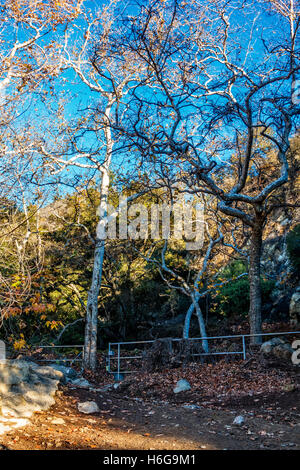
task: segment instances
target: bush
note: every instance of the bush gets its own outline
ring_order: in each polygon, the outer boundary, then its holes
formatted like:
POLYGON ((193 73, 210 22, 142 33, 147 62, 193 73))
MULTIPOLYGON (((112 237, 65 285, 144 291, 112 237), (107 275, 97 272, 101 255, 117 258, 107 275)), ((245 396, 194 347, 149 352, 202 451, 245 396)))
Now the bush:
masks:
POLYGON ((290 260, 295 270, 299 272, 300 266, 300 224, 298 224, 288 233, 286 241, 287 243, 287 249, 290 260))
POLYGON ((244 277, 226 284, 219 289, 217 294, 214 298, 214 309, 215 313, 226 316, 241 315, 245 315, 248 313, 249 305, 249 283, 248 278, 244 277))
MULTIPOLYGON (((229 282, 218 289, 213 297, 213 311, 218 314, 226 316, 239 316, 248 314, 250 301, 248 276, 245 276, 229 282)), ((261 279, 262 299, 262 303, 265 304, 270 302, 270 296, 276 282, 268 280, 261 279)), ((225 279, 229 279, 234 275, 240 274, 244 271, 243 262, 235 262, 225 268, 223 274, 225 279)))

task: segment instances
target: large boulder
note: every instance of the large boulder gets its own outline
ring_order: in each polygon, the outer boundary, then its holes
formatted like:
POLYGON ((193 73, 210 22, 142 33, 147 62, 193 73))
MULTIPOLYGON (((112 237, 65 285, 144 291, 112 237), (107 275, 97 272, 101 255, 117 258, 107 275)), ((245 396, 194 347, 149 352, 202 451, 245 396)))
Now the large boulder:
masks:
POLYGON ((4 384, 8 386, 13 385, 17 385, 21 383, 25 380, 29 373, 29 363, 22 361, 6 361, 0 363, 0 383, 4 384))
POLYGON ((300 324, 300 286, 299 286, 294 294, 292 295, 289 306, 289 310, 290 320, 291 326, 296 327, 300 324))
POLYGON ((40 366, 32 362, 17 360, 7 360, 0 364, 0 415, 11 417, 29 417, 36 411, 46 410, 55 403, 54 396, 57 390, 59 382, 63 379, 63 373, 48 366, 40 366))
POLYGON ((262 344, 260 349, 261 357, 264 362, 269 365, 276 365, 285 364, 292 365, 291 358, 294 351, 290 345, 287 341, 278 337, 273 338, 267 341, 262 344))

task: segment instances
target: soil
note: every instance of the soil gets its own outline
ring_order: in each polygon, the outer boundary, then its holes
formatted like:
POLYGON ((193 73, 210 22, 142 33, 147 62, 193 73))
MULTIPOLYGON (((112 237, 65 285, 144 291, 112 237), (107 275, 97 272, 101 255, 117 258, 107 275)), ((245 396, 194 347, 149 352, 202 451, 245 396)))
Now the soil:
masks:
POLYGON ((34 414, 27 426, 12 431, 0 437, 0 448, 10 450, 94 449, 109 450, 197 450, 213 450, 300 449, 300 427, 299 412, 300 394, 299 387, 291 387, 291 391, 283 391, 240 396, 232 396, 220 398, 212 396, 206 397, 198 390, 182 392, 175 395, 171 389, 166 393, 146 394, 144 398, 129 396, 130 386, 125 384, 118 389, 106 392, 92 391, 73 387, 61 386, 56 397, 56 404, 48 411, 34 414), (90 400, 97 401, 100 411, 91 415, 85 415, 77 411, 77 403, 90 400), (244 422, 241 426, 233 424, 234 418, 240 415, 244 416, 244 422), (65 424, 54 424, 52 420, 62 418, 65 424))

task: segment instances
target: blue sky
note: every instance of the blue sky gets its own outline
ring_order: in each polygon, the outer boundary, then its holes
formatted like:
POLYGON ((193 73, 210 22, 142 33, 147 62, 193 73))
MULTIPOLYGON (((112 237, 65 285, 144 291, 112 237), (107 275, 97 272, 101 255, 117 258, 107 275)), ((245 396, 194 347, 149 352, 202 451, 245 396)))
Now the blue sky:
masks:
MULTIPOLYGON (((267 38, 272 41, 278 39, 285 27, 283 23, 279 24, 274 22, 274 16, 260 12, 259 2, 255 2, 253 9, 245 15, 242 9, 234 11, 230 21, 237 30, 237 35, 242 57, 247 53, 249 66, 261 62, 264 45, 263 41, 267 38), (251 34, 253 35, 251 49, 248 49, 248 40, 251 34), (238 29, 244 30, 242 36, 238 37, 238 29)), ((54 87, 58 102, 61 99, 67 100, 63 103, 64 111, 64 115, 67 120, 71 120, 83 114, 87 106, 99 103, 100 97, 96 92, 92 92, 70 69, 54 80, 54 87)), ((37 100, 35 107, 30 109, 27 113, 20 116, 18 126, 21 130, 29 119, 40 125, 46 136, 48 131, 47 128, 48 123, 53 117, 48 112, 43 104, 37 100)), ((96 143, 91 133, 86 133, 82 139, 83 149, 88 150, 96 143)), ((88 0, 85 5, 95 11, 107 2, 92 0, 88 0)), ((74 38, 80 36, 84 27, 82 19, 76 21, 77 27, 74 33, 74 38)), ((234 87, 233 92, 242 95, 247 91, 242 85, 240 88, 234 87)), ((114 159, 115 168, 119 166, 124 156, 114 159)), ((192 110, 189 104, 184 112, 188 115, 192 110)), ((70 173, 78 174, 78 170, 82 175, 82 170, 73 169, 70 173)), ((222 133, 230 132, 230 128, 226 129, 223 125, 222 133)), ((48 41, 52 38, 50 33, 44 41, 48 41)), ((218 72, 218 64, 215 71, 218 72)), ((222 99, 218 98, 221 104, 222 99)), ((68 191, 71 189, 66 189, 63 191, 68 191)), ((166 122, 169 120, 166 116, 166 122)), ((123 2, 124 5, 129 3, 123 2)))

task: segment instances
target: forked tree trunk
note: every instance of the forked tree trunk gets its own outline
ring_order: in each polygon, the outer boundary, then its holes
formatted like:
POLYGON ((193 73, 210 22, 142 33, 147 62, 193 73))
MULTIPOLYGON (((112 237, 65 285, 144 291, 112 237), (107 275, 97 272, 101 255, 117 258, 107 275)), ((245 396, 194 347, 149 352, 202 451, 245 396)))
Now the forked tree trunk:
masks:
MULTIPOLYGON (((193 313, 196 309, 196 313, 198 321, 201 336, 204 338, 207 337, 205 322, 203 316, 203 315, 198 302, 199 298, 199 295, 196 295, 196 297, 193 301, 193 302, 190 306, 186 314, 184 327, 183 334, 183 338, 188 340, 189 336, 190 324, 193 313)), ((207 354, 209 351, 208 341, 205 338, 202 342, 203 351, 204 350, 207 354)))
MULTIPOLYGON (((261 221, 255 224, 252 232, 250 250, 249 274, 250 294, 250 304, 249 313, 250 333, 258 336, 261 332, 261 309, 262 305, 261 290, 261 281, 260 277, 261 273, 260 265, 261 261, 262 241, 262 236, 263 230, 261 221)), ((261 344, 262 338, 261 336, 251 337, 251 344, 261 344)))

